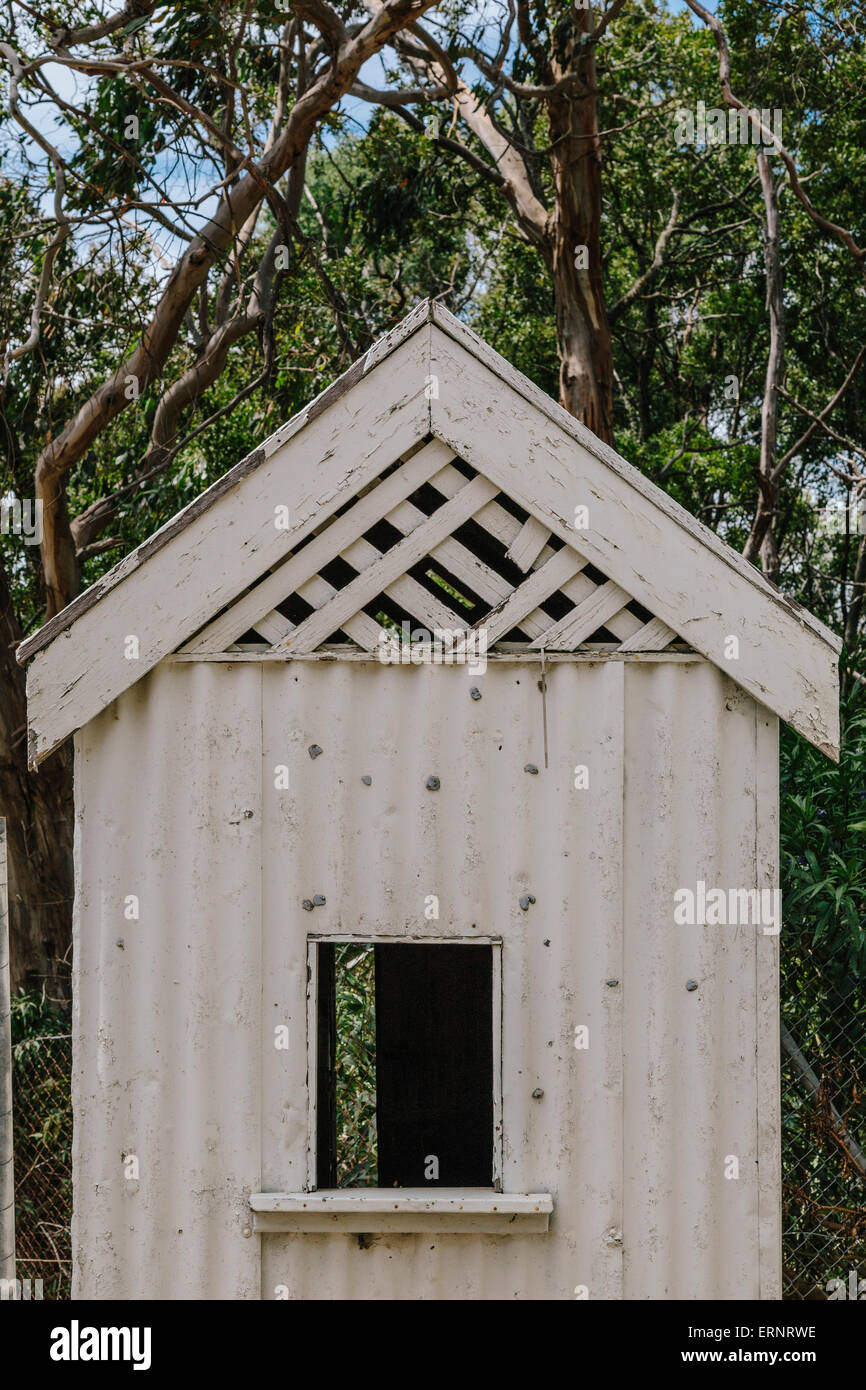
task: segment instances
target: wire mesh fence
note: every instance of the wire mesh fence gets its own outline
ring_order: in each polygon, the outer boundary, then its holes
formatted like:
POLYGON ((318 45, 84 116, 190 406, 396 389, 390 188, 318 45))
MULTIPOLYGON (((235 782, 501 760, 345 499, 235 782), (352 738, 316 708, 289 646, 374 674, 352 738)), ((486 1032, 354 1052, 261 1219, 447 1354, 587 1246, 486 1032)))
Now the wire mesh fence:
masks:
MULTIPOLYGON (((855 977, 835 978, 806 951, 793 950, 783 959, 782 1048, 782 1126, 784 1298, 796 1300, 850 1297, 852 1270, 866 1281, 866 1121, 863 1102, 864 1038, 866 1034, 866 990, 855 977)), ((17 1277, 42 1281, 43 1298, 64 1299, 71 1295, 71 1037, 67 1032, 46 1032, 25 1036, 13 1045, 17 1277)))
POLYGON ((855 975, 820 966, 810 950, 794 948, 784 956, 781 1018, 784 1297, 799 1300, 849 1297, 858 1277, 866 1281, 866 1116, 863 1102, 864 1038, 866 1034, 866 988, 855 975))
POLYGON ((13 1094, 16 1227, 16 1274, 19 1281, 30 1280, 30 1288, 36 1290, 41 1279, 43 1299, 69 1299, 71 1281, 71 1240, 72 1182, 71 1169, 72 1113, 70 1090, 72 1052, 70 1033, 50 1033, 28 1036, 13 1044, 13 1094))

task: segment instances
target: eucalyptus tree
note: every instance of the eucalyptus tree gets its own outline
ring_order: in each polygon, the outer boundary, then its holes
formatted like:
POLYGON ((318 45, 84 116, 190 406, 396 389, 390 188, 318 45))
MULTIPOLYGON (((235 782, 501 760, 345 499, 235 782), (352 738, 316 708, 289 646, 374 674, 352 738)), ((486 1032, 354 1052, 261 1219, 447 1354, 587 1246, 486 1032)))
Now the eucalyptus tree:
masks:
MULTIPOLYGON (((298 251, 297 220, 309 143, 373 55, 430 7, 432 0, 385 0, 374 13, 344 21, 323 0, 266 0, 258 6, 215 0, 130 0, 118 10, 81 1, 58 9, 11 0, 0 11, 0 50, 6 101, 4 124, 6 177, 27 184, 33 218, 14 229, 29 265, 20 267, 27 294, 16 322, 7 321, 2 364, 4 400, 30 369, 40 374, 39 407, 44 426, 28 487, 41 511, 41 566, 37 578, 46 618, 58 613, 80 589, 82 563, 117 539, 110 534, 122 505, 175 458, 189 409, 222 374, 234 346, 253 333, 261 340, 261 370, 238 394, 244 399, 273 371, 272 323, 280 276, 298 251), (144 277, 137 280, 133 311, 104 326, 114 348, 107 363, 91 354, 60 378, 50 370, 50 336, 61 314, 76 312, 70 287, 84 288, 93 258, 101 253, 126 272, 145 245, 153 251, 144 277), (145 414, 149 436, 143 453, 128 459, 113 489, 98 493, 79 485, 100 442, 124 413, 145 414), (254 235, 265 205, 274 228, 265 240, 254 235)), ((23 736, 24 682, 11 657, 24 629, 12 598, 16 578, 7 571, 0 581, 5 641, 0 666, 2 791, 10 832, 14 972, 58 981, 68 940, 71 842, 68 753, 30 779, 23 736)), ((22 453, 9 445, 7 467, 22 485, 22 453)), ((220 409, 229 415, 237 398, 220 409)))

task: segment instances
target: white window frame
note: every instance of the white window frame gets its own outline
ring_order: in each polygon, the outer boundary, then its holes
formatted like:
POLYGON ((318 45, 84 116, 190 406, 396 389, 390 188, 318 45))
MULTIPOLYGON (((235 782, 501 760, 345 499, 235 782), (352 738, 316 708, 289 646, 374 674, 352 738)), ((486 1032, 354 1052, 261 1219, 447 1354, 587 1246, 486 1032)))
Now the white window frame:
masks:
MULTIPOLYGON (((317 1192, 317 1051, 318 945, 323 944, 355 943, 361 945, 483 945, 492 947, 493 1098, 493 1144, 492 1193, 502 1192, 503 1151, 502 1088, 502 938, 491 936, 442 935, 432 936, 381 935, 366 933, 308 934, 307 941, 307 1020, 306 1031, 308 1094, 308 1121, 305 1192, 317 1192)), ((353 1194, 368 1194, 368 1199, 375 1194, 387 1191, 393 1197, 392 1190, 368 1186, 340 1189, 348 1197, 353 1194)), ((429 1191, 432 1198, 438 1189, 432 1187, 429 1191)))

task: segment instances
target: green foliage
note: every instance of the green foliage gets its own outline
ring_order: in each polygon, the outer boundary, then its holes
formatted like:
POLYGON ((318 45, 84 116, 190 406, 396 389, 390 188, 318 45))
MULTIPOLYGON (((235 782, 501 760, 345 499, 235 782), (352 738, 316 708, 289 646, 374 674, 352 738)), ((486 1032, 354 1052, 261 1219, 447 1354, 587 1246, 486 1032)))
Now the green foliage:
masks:
POLYGON ((781 741, 781 833, 785 932, 794 937, 801 950, 816 948, 820 959, 840 982, 848 975, 855 977, 866 975, 866 710, 857 689, 847 700, 840 763, 835 765, 793 731, 784 728, 781 741))
POLYGON ((377 1180, 376 1076, 375 1061, 375 956, 373 946, 342 942, 336 946, 336 1034, 337 1185, 342 1186, 376 1185, 377 1180))
POLYGON ((43 1280, 44 1298, 68 1298, 71 1269, 70 1226, 72 1203, 72 1169, 71 1043, 67 1017, 57 1012, 41 995, 19 992, 11 1001, 17 1277, 43 1280))

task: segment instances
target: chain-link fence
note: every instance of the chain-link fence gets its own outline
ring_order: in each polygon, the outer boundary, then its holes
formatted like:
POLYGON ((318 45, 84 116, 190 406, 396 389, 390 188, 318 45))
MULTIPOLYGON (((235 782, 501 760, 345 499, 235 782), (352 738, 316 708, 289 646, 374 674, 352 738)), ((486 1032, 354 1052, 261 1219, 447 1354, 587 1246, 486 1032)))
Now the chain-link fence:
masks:
MULTIPOLYGON (((851 976, 841 983, 823 973, 809 952, 789 952, 783 960, 782 1049, 782 1130, 784 1297, 797 1300, 847 1296, 852 1270, 866 1280, 866 1127, 861 1079, 866 1033, 866 989, 851 976)), ((18 1279, 43 1280, 43 1298, 69 1298, 71 1271, 70 1223, 72 1200, 71 1167, 72 1114, 70 1097, 71 1043, 69 1033, 53 1032, 24 1037, 13 1046, 17 1269, 18 1279)))
POLYGON ((820 966, 810 950, 795 948, 783 953, 782 1016, 782 1131, 784 1297, 801 1300, 849 1297, 853 1284, 851 1273, 866 1281, 866 1119, 861 1071, 866 1072, 864 1046, 866 1035, 866 989, 855 975, 820 966))
POLYGON ((31 1291, 39 1288, 35 1281, 41 1280, 43 1299, 66 1299, 70 1298, 72 1185, 71 1172, 72 1116, 70 1090, 71 1068, 71 1036, 67 1033, 46 1033, 24 1037, 13 1045, 13 1092, 16 1225, 16 1278, 31 1281, 31 1291))

